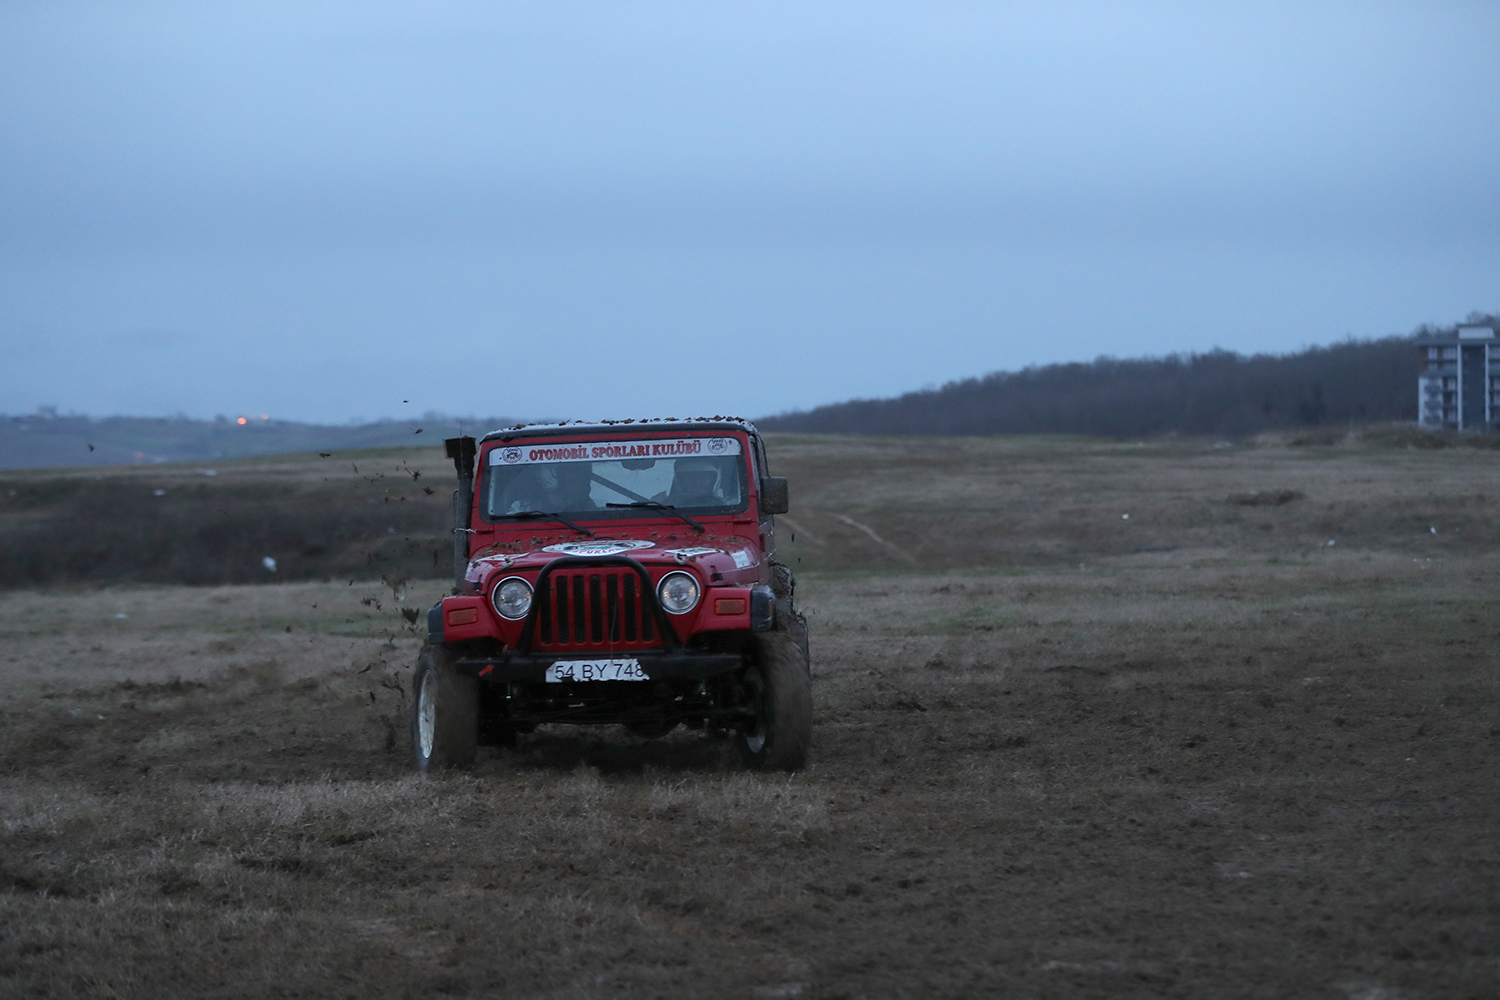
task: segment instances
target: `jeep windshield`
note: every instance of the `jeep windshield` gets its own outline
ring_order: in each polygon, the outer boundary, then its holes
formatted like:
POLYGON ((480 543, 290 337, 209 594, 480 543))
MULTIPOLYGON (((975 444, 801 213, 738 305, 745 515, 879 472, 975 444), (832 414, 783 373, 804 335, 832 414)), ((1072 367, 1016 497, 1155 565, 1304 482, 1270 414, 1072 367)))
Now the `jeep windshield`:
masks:
POLYGON ((483 514, 486 521, 533 518, 538 510, 577 519, 729 514, 744 510, 748 500, 746 461, 741 442, 731 435, 561 443, 544 440, 498 445, 489 451, 484 471, 483 514))

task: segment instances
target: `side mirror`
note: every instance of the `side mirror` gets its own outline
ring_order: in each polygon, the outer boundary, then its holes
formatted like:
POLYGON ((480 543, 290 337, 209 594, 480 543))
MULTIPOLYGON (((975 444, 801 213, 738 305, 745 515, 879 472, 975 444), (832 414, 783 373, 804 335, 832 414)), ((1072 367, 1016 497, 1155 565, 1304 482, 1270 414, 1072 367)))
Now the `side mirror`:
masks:
POLYGON ((787 479, 780 477, 765 477, 760 480, 759 495, 759 508, 762 515, 786 514, 789 509, 789 496, 787 479))

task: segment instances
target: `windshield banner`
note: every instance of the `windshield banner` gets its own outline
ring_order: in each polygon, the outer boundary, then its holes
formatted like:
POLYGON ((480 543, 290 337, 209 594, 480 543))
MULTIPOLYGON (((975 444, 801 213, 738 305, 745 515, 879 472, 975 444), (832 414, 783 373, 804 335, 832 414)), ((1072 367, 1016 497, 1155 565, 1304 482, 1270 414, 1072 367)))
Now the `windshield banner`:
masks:
POLYGON ((653 440, 622 440, 598 442, 548 444, 541 443, 497 447, 490 452, 490 464, 496 466, 564 462, 584 462, 666 458, 693 456, 728 456, 741 454, 740 440, 732 437, 694 437, 653 440))

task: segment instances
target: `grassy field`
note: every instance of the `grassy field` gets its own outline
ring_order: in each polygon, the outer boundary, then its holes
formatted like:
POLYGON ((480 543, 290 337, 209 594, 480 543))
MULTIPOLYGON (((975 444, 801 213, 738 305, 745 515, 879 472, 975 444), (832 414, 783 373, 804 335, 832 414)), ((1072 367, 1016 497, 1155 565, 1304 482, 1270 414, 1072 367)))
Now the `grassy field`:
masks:
MULTIPOLYGON (((1322 445, 1214 445, 1195 441, 1119 442, 1061 438, 846 438, 799 435, 770 435, 773 468, 791 479, 794 511, 784 522, 782 555, 806 570, 854 573, 1068 565, 1100 557, 1187 548, 1294 557, 1327 543, 1432 556, 1500 543, 1500 522, 1493 516, 1500 451, 1479 447, 1493 440, 1387 428, 1354 440, 1318 431, 1322 445)), ((418 579, 446 575, 450 562, 449 512, 454 473, 438 441, 419 447, 282 456, 215 463, 0 472, 0 588, 81 584, 149 583, 234 584, 281 580, 418 579)))
MULTIPOLYGON (((816 714, 812 766, 794 777, 744 774, 726 745, 688 732, 645 743, 617 730, 542 729, 513 751, 485 750, 475 771, 423 781, 409 772, 405 709, 417 640, 400 611, 431 604, 443 581, 387 586, 374 573, 255 586, 88 585, 0 592, 0 996, 740 996, 744 997, 1137 996, 1492 997, 1500 990, 1500 744, 1494 451, 1391 448, 1388 442, 1219 448, 1185 441, 1139 445, 1051 439, 891 440, 779 437, 771 454, 795 492, 779 538, 811 620, 816 714)), ((208 488, 325 490, 316 457, 224 469, 208 488)), ((353 461, 418 468, 422 452, 353 461)))
POLYGON ((330 578, 431 577, 446 574, 451 563, 449 512, 454 472, 437 446, 284 456, 216 462, 0 472, 0 587, 66 584, 183 583, 202 585, 330 578), (265 569, 266 557, 276 562, 275 572, 265 569))

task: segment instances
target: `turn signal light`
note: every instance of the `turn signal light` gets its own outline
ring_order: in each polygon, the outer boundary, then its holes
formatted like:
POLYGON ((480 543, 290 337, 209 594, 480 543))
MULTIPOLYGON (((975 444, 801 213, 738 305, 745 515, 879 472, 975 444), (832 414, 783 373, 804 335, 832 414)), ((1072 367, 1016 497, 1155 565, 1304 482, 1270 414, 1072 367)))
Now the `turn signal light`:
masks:
POLYGON ((732 599, 716 599, 715 604, 715 614, 719 616, 733 616, 745 614, 746 602, 741 597, 732 599))
POLYGON ((477 608, 462 608, 449 611, 447 617, 448 624, 453 626, 472 624, 476 622, 478 618, 477 608))

